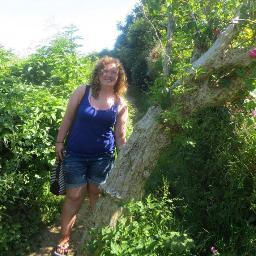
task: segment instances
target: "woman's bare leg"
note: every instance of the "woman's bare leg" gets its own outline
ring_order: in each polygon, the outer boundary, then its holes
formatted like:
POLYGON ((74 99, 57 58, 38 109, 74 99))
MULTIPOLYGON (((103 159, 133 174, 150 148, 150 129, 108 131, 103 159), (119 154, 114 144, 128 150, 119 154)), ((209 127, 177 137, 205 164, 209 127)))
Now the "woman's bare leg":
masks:
POLYGON ((59 242, 60 245, 64 245, 66 243, 70 240, 71 231, 76 219, 76 215, 80 209, 84 199, 86 193, 87 187, 87 185, 83 185, 82 187, 77 188, 67 189, 67 193, 66 194, 65 199, 62 210, 61 219, 61 238, 59 242))
MULTIPOLYGON (((88 193, 89 202, 92 212, 95 208, 96 202, 98 199, 100 194, 100 190, 97 185, 93 184, 87 184, 82 187, 73 189, 68 189, 66 194, 65 199, 62 210, 61 221, 61 238, 59 241, 59 245, 60 245, 64 246, 70 239, 72 228, 74 224, 76 219, 76 215, 80 209, 84 199, 86 192, 88 193)), ((64 253, 64 250, 58 250, 59 253, 64 253)))

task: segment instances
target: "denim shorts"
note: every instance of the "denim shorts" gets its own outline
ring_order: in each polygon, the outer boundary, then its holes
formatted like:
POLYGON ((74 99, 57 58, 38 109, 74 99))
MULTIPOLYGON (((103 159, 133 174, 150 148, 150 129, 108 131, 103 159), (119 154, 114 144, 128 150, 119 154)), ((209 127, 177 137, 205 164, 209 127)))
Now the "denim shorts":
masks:
POLYGON ((91 156, 89 155, 83 155, 72 153, 66 153, 63 162, 63 166, 65 181, 66 188, 77 188, 85 184, 92 183, 98 185, 98 186, 105 183, 107 177, 113 166, 114 160, 114 155, 109 153, 105 153, 91 156))

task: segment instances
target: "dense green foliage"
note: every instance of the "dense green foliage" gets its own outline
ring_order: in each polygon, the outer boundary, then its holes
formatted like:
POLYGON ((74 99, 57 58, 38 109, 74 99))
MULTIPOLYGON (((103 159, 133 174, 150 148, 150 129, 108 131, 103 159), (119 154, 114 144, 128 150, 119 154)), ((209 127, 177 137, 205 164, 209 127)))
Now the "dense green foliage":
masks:
POLYGON ((123 62, 128 74, 130 81, 133 85, 138 85, 142 88, 147 85, 147 80, 149 79, 147 67, 147 58, 150 54, 150 50, 154 47, 156 41, 152 37, 152 30, 149 24, 143 18, 138 8, 137 14, 136 12, 127 17, 127 23, 119 28, 121 32, 121 34, 117 40, 115 46, 114 54, 123 62))
POLYGON ((107 227, 102 229, 100 233, 96 231, 93 235, 97 238, 94 243, 89 245, 88 249, 92 251, 95 255, 121 255, 132 255, 136 256, 143 255, 150 255, 154 256, 161 255, 179 255, 181 256, 190 255, 190 249, 194 246, 193 241, 180 227, 173 215, 174 207, 173 201, 169 199, 168 195, 165 190, 164 196, 159 200, 149 195, 144 202, 138 201, 139 202, 132 201, 124 207, 128 212, 127 216, 124 216, 119 219, 117 225, 114 229, 107 227))
POLYGON ((170 182, 172 196, 183 198, 184 210, 179 212, 177 216, 182 216, 184 224, 197 245, 197 253, 206 253, 212 245, 216 245, 224 255, 253 255, 256 249, 255 244, 255 222, 256 218, 255 203, 255 164, 256 133, 254 125, 246 122, 252 118, 251 112, 231 114, 230 110, 224 107, 205 109, 196 114, 191 121, 191 126, 185 130, 181 135, 174 138, 171 145, 162 155, 154 172, 147 185, 148 192, 152 192, 153 188, 162 186, 162 176, 170 182))
POLYGON ((88 81, 90 72, 93 66, 94 59, 79 56, 76 52, 75 38, 69 35, 73 31, 68 30, 54 39, 48 45, 38 49, 36 53, 24 59, 19 59, 9 52, 1 48, 0 84, 1 82, 0 95, 0 167, 1 171, 0 184, 1 197, 0 202, 0 245, 1 255, 23 255, 35 241, 35 234, 39 233, 43 224, 52 223, 59 209, 58 204, 60 200, 49 193, 49 169, 55 158, 54 149, 54 143, 56 135, 70 92, 77 86, 88 81))
MULTIPOLYGON (((199 1, 193 0, 187 1, 165 0, 156 1, 154 0, 142 0, 143 6, 139 3, 131 14, 127 16, 125 23, 119 25, 120 34, 116 42, 114 50, 109 53, 121 59, 127 69, 131 84, 140 89, 146 90, 149 88, 154 90, 156 86, 167 87, 176 80, 186 75, 186 70, 190 67, 192 62, 202 55, 213 43, 218 37, 220 32, 230 24, 231 19, 235 16, 238 6, 244 1, 225 0, 227 1, 199 1), (163 58, 167 41, 167 33, 168 13, 172 13, 175 25, 172 37, 171 52, 169 52, 171 63, 171 75, 166 82, 162 83, 163 77, 163 58)), ((246 19, 251 13, 255 12, 253 1, 251 1, 251 8, 242 11, 241 18, 245 18, 245 22, 241 23, 240 27, 242 31, 236 41, 232 43, 232 47, 239 46, 239 47, 253 45, 255 38, 255 22, 246 19)))

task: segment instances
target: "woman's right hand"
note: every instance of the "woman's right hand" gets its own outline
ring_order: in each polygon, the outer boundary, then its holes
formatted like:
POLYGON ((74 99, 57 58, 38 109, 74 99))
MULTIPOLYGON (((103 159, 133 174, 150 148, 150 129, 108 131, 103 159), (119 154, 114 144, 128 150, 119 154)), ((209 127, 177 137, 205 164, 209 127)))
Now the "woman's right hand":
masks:
POLYGON ((64 145, 64 143, 56 143, 55 147, 56 155, 56 159, 59 161, 63 161, 65 148, 64 145))

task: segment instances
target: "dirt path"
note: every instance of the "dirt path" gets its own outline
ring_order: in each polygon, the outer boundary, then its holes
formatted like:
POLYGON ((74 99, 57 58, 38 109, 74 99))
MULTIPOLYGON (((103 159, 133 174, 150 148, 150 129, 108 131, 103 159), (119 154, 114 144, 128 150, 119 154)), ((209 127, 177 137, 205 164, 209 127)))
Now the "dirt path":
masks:
MULTIPOLYGON (((71 249, 69 255, 72 256, 77 255, 75 256, 85 255, 77 252, 80 251, 83 246, 83 244, 81 244, 81 238, 83 237, 83 233, 86 232, 86 223, 85 225, 86 220, 90 218, 90 213, 88 207, 88 203, 86 199, 85 201, 79 212, 77 216, 77 220, 72 233, 71 249)), ((44 256, 48 255, 47 256, 51 255, 52 248, 57 244, 59 237, 60 228, 60 224, 56 222, 56 226, 49 227, 45 230, 44 230, 40 236, 41 244, 39 248, 33 252, 28 255, 30 256, 39 256, 37 255, 44 256)))

